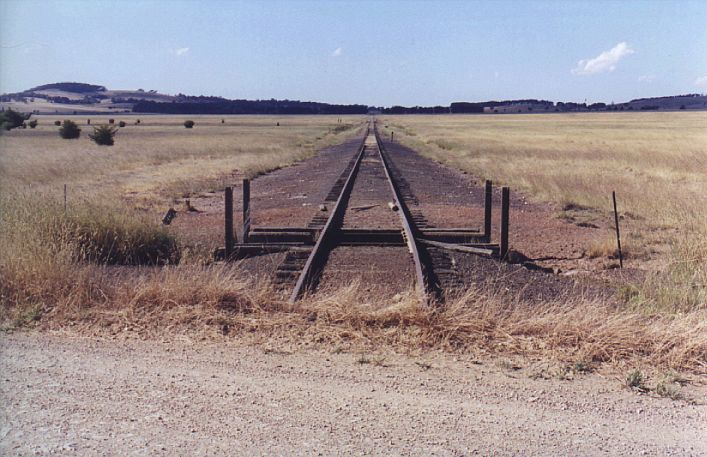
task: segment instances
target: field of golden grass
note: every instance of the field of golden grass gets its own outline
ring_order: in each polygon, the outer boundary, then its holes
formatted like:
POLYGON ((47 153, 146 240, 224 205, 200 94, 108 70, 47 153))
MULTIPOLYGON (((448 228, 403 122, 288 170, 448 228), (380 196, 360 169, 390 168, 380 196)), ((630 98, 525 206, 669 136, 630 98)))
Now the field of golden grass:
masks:
POLYGON ((110 147, 95 145, 86 135, 94 130, 86 121, 90 118, 92 126, 108 123, 109 116, 34 116, 39 121, 36 129, 15 130, 0 136, 0 191, 9 192, 32 188, 36 191, 60 192, 67 183, 73 196, 100 195, 108 199, 121 198, 148 204, 163 200, 221 188, 236 177, 249 177, 310 157, 318 148, 339 142, 353 131, 363 118, 347 118, 347 124, 338 124, 335 116, 296 116, 288 117, 266 116, 114 116, 115 122, 125 121, 127 125, 119 130, 115 138, 115 145, 110 147), (59 137, 54 121, 73 119, 82 128, 81 139, 65 141, 59 137), (182 123, 188 118, 196 122, 195 128, 187 129, 182 123))
MULTIPOLYGON (((386 116, 381 119, 386 136, 393 132, 397 140, 435 160, 518 190, 537 200, 555 203, 560 217, 573 208, 585 207, 597 210, 611 220, 611 192, 616 191, 624 232, 624 244, 632 255, 650 260, 651 271, 646 281, 627 293, 639 308, 687 311, 707 307, 707 151, 707 112, 673 112, 669 113, 590 113, 572 114, 413 116, 386 116)), ((614 250, 615 242, 614 233, 606 232, 606 241, 590 247, 588 255, 604 255, 614 250)))
MULTIPOLYGON (((115 116, 129 124, 117 133, 115 147, 97 147, 84 136, 91 129, 82 117, 75 117, 84 131, 80 140, 61 140, 50 116, 40 117, 37 129, 16 130, 0 137, 0 319, 4 328, 37 325, 47 328, 71 326, 109 335, 129 329, 144 336, 180 332, 259 336, 283 341, 341 345, 387 345, 402 349, 479 350, 550 357, 590 364, 609 362, 701 371, 707 366, 707 315, 704 303, 704 267, 695 267, 705 255, 704 244, 674 256, 685 277, 673 271, 665 276, 690 284, 672 292, 660 276, 652 276, 666 296, 658 307, 644 284, 637 286, 636 302, 623 307, 601 302, 544 303, 531 305, 474 292, 441 309, 420 307, 412 294, 390 303, 361 303, 354 284, 327 295, 311 296, 294 306, 280 300, 268 283, 244 277, 237 266, 179 260, 180 241, 159 226, 153 210, 174 198, 219 189, 239 175, 251 176, 310 156, 319 147, 344 141, 365 119, 345 116, 343 126, 333 117, 232 116, 227 118, 191 116, 115 116), (60 192, 65 182, 69 187, 69 210, 64 212, 60 192), (185 129, 182 122, 189 117, 197 123, 193 130, 185 129), (156 266, 123 266, 147 262, 156 266), (675 306, 664 305, 675 298, 675 306)), ((606 206, 606 193, 616 188, 625 210, 666 232, 697 237, 704 232, 704 210, 699 207, 700 189, 704 189, 704 147, 704 134, 697 128, 706 118, 698 116, 663 120, 668 125, 648 140, 624 132, 624 128, 653 131, 659 128, 637 129, 643 118, 555 116, 457 117, 385 117, 385 121, 401 140, 436 159, 523 190, 537 199, 602 207, 606 206), (630 189, 660 198, 660 185, 651 186, 653 173, 674 180, 687 205, 661 206, 665 212, 658 220, 630 189), (651 159, 644 163, 638 154, 624 160, 616 151, 634 151, 639 145, 651 159), (630 174, 608 173, 612 163, 632 163, 630 174), (592 191, 591 197, 572 189, 573 176, 592 191), (662 158, 658 142, 673 145, 670 158, 662 158), (505 159, 508 166, 496 170, 487 156, 505 159), (670 213, 672 207, 692 210, 690 218, 670 213), (544 194, 545 182, 557 186, 544 194), (592 188, 593 179, 607 186, 592 188), (514 179, 527 178, 523 186, 514 179)), ((94 125, 108 119, 91 116, 94 125)))

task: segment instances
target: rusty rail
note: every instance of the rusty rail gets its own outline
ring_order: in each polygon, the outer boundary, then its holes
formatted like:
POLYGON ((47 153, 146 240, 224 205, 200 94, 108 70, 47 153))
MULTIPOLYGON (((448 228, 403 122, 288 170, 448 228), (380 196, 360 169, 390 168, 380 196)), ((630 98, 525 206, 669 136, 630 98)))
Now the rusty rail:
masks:
POLYGON ((367 128, 356 156, 355 162, 348 176, 334 207, 315 244, 300 274, 289 299, 291 303, 297 301, 309 287, 316 272, 322 265, 328 250, 336 241, 337 225, 343 217, 345 212, 348 200, 366 148, 365 143, 371 128, 367 128))
POLYGON ((392 176, 387 158, 384 152, 383 144, 379 136, 377 129, 374 124, 374 133, 378 148, 379 155, 394 199, 393 203, 399 208, 398 212, 403 228, 404 237, 413 260, 415 272, 415 280, 416 290, 421 303, 426 304, 429 302, 429 283, 424 272, 417 241, 417 228, 411 221, 411 216, 407 207, 401 196, 398 188, 392 176))

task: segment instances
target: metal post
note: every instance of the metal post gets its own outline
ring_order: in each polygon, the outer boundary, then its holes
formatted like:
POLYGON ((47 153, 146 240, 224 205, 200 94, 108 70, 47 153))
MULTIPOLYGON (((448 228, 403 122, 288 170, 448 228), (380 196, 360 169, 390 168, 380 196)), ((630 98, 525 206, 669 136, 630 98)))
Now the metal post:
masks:
POLYGON ((243 235, 242 233, 243 242, 246 243, 248 239, 250 230, 251 223, 250 212, 250 183, 249 179, 243 179, 243 235))
POLYGON ((233 225, 233 191, 232 187, 225 187, 225 218, 224 216, 225 223, 225 256, 226 260, 230 259, 232 255, 235 243, 233 225))
POLYGON ((618 249, 620 265, 620 268, 623 268, 622 250, 620 240, 619 218, 618 216, 616 198, 615 191, 612 191, 613 207, 614 208, 615 222, 616 233, 618 249))
POLYGON ((502 190, 501 219, 500 250, 499 255, 502 260, 507 260, 509 249, 509 219, 510 197, 510 192, 508 187, 503 187, 502 190))
POLYGON ((488 244, 491 240, 491 229, 492 207, 492 181, 486 179, 485 183, 484 202, 484 236, 488 244))

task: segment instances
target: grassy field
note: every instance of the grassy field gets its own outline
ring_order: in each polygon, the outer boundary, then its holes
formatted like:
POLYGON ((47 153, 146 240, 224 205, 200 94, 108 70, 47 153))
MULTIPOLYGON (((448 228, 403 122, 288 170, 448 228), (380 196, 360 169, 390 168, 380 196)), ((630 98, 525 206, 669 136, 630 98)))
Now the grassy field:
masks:
MULTIPOLYGON (((54 193, 61 192, 66 183, 74 196, 101 195, 106 199, 128 199, 133 203, 150 203, 220 188, 239 177, 250 177, 311 156, 317 148, 336 143, 352 133, 352 127, 359 124, 363 117, 347 118, 346 124, 338 124, 336 117, 295 116, 291 117, 258 116, 115 116, 115 122, 124 121, 128 124, 117 133, 113 147, 95 145, 86 135, 94 130, 83 116, 39 116, 37 129, 14 130, 0 137, 0 191, 7 192, 32 189, 54 193), (82 129, 81 139, 65 141, 59 137, 54 121, 72 118, 82 129), (187 118, 197 122, 193 129, 186 129, 182 124, 187 118)), ((107 124, 109 117, 90 116, 92 125, 107 124)))
MULTIPOLYGON (((597 116, 385 117, 398 138, 433 158, 524 190, 538 199, 606 208, 609 190, 617 189, 625 211, 632 211, 663 238, 673 233, 696 242, 690 250, 678 251, 666 275, 651 277, 657 286, 652 297, 647 283, 639 286, 634 305, 617 308, 611 303, 578 301, 529 305, 473 292, 442 309, 420 307, 412 293, 392 303, 359 303, 356 283, 326 295, 320 294, 294 306, 277 298, 269 284, 244 277, 235 265, 205 265, 180 258, 180 241, 159 226, 157 216, 172 199, 217 189, 241 176, 251 176, 311 156, 316 148, 352 137, 365 118, 311 117, 232 116, 227 118, 190 116, 197 124, 191 131, 182 126, 186 116, 139 116, 114 116, 129 123, 117 133, 115 147, 98 147, 85 137, 90 129, 84 117, 74 117, 84 130, 79 140, 61 140, 52 116, 40 117, 37 129, 16 130, 0 136, 0 321, 4 328, 32 325, 84 328, 90 333, 135 331, 144 336, 196 332, 218 335, 227 327, 232 335, 251 335, 302 344, 362 345, 455 350, 484 350, 556 357, 562 360, 591 365, 604 362, 648 364, 663 368, 703 370, 707 363, 705 292, 704 210, 700 204, 705 186, 705 135, 699 127, 707 119, 702 114, 597 116), (61 196, 64 183, 69 187, 69 209, 65 213, 61 196), (674 195, 661 191, 666 182, 673 183, 674 195), (495 159, 503 159, 507 166, 494 168, 495 159)), ((93 126, 108 119, 91 116, 93 126)))
MULTIPOLYGON (((596 209, 608 215, 611 208, 611 192, 616 191, 621 213, 624 217, 625 242, 636 256, 644 256, 646 252, 659 252, 656 270, 630 294, 634 303, 643 309, 690 310, 707 307, 707 153, 707 112, 675 113, 595 113, 552 115, 385 116, 382 120, 387 136, 392 130, 399 141, 438 161, 522 191, 533 199, 556 203, 559 217, 572 208, 583 207, 596 209)), ((613 245, 612 234, 607 232, 607 252, 613 245)))

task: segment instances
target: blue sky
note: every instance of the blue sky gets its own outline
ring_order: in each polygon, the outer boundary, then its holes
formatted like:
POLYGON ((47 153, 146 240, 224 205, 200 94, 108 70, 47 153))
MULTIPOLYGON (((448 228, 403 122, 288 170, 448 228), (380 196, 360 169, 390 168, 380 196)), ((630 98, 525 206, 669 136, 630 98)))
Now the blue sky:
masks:
POLYGON ((492 1, 384 2, 302 1, 195 1, 0 1, 0 92, 12 92, 51 82, 74 81, 101 84, 113 89, 156 89, 162 92, 226 96, 230 98, 280 98, 377 105, 445 105, 455 101, 526 98, 574 101, 625 101, 633 98, 707 91, 707 1, 492 1))

